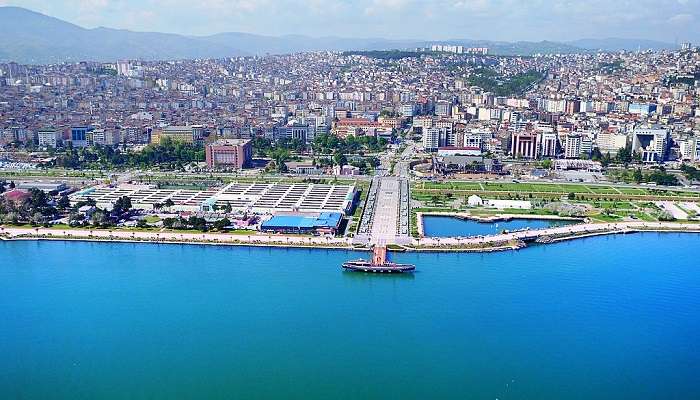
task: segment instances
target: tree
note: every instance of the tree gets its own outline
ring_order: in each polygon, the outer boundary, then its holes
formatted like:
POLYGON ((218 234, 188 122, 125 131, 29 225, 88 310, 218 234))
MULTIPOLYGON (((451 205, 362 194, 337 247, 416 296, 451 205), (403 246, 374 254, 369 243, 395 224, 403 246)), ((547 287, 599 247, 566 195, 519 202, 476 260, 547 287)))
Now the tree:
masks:
POLYGON ((271 158, 274 160, 276 168, 278 172, 286 172, 287 168, 285 163, 290 159, 290 155, 289 150, 282 148, 277 148, 271 152, 271 158))
POLYGON ((227 227, 231 225, 231 221, 227 218, 223 218, 223 219, 218 220, 213 223, 213 228, 218 231, 224 231, 227 227))
POLYGON ((62 193, 57 202, 57 205, 60 209, 65 210, 69 208, 70 206, 70 201, 68 197, 65 193, 62 193))
POLYGON ((119 215, 130 210, 128 209, 131 209, 132 205, 130 198, 127 196, 122 196, 116 200, 114 205, 113 208, 113 214, 119 215))
POLYGON ((45 219, 45 217, 39 212, 35 212, 31 217, 31 221, 32 225, 39 225, 43 223, 45 219))
POLYGON ((175 205, 175 204, 172 199, 168 198, 163 204, 166 208, 169 208, 175 205))
POLYGON ((632 155, 631 146, 627 146, 619 149, 616 157, 620 163, 627 164, 631 162, 632 160, 632 155))
POLYGON ((634 170, 633 175, 633 180, 637 183, 639 183, 643 181, 643 176, 641 168, 638 168, 634 170))
POLYGON ((78 226, 83 220, 83 216, 79 213, 76 211, 71 211, 68 218, 68 222, 71 227, 78 226))
POLYGON ((347 159, 345 155, 341 152, 340 151, 336 151, 333 156, 333 160, 334 164, 342 167, 342 166, 347 164, 347 159))
POLYGON ((107 214, 107 213, 102 210, 96 210, 92 215, 90 218, 90 222, 92 225, 97 227, 104 224, 108 221, 107 214))

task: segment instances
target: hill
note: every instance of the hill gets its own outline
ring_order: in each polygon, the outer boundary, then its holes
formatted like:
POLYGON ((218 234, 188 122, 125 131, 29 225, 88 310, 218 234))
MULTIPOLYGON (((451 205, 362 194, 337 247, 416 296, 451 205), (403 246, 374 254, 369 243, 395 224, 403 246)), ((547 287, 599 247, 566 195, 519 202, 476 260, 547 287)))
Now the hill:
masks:
POLYGON ((246 55, 284 54, 288 53, 325 50, 334 51, 409 50, 438 43, 462 45, 466 47, 488 47, 491 54, 504 55, 522 55, 589 52, 600 49, 608 51, 646 49, 673 48, 670 44, 646 40, 622 39, 584 39, 565 43, 550 41, 531 42, 525 41, 512 42, 460 39, 433 41, 409 40, 393 40, 381 38, 347 38, 331 36, 317 38, 299 35, 271 36, 234 32, 221 33, 208 36, 190 36, 152 32, 136 32, 127 30, 104 28, 87 29, 56 18, 19 7, 0 7, 0 62, 13 61, 26 64, 41 64, 87 60, 107 62, 122 59, 165 60, 174 59, 217 58, 246 55))
POLYGON ((664 50, 662 49, 672 50, 677 48, 677 46, 673 44, 659 41, 640 39, 611 38, 595 39, 589 38, 566 42, 569 44, 581 48, 593 50, 612 51, 620 51, 624 50, 629 51, 635 51, 639 49, 644 50, 664 50))

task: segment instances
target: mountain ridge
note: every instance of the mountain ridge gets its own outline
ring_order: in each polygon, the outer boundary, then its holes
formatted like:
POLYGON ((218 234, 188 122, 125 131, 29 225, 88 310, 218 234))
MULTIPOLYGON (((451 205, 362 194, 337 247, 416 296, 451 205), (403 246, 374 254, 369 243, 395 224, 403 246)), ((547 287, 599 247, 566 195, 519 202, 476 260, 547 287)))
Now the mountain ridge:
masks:
POLYGON ((313 37, 293 34, 278 36, 272 36, 238 32, 225 32, 203 36, 190 36, 171 33, 142 32, 104 27, 86 28, 21 7, 6 6, 0 8, 0 62, 14 61, 25 64, 43 64, 84 61, 110 62, 119 59, 165 60, 176 59, 219 58, 235 56, 275 54, 327 50, 331 51, 413 49, 438 43, 463 45, 469 47, 489 47, 491 53, 506 55, 530 55, 540 53, 566 53, 589 52, 597 49, 610 50, 636 50, 637 46, 645 44, 655 48, 673 48, 670 44, 655 41, 632 39, 582 39, 568 42, 548 41, 520 41, 512 42, 468 39, 422 40, 371 38, 350 38, 335 36, 313 37))

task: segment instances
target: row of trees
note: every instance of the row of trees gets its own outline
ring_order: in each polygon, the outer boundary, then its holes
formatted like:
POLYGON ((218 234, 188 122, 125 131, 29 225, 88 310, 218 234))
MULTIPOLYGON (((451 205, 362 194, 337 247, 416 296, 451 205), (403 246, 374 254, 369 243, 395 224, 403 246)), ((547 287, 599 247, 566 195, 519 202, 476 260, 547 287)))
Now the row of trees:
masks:
MULTIPOLYGON (((360 154, 383 151, 389 142, 384 138, 377 138, 373 136, 350 136, 346 138, 341 138, 335 135, 329 134, 321 134, 316 136, 310 146, 316 154, 332 154, 339 152, 346 154, 360 154)), ((309 146, 304 142, 298 139, 289 139, 283 138, 274 143, 269 139, 262 137, 256 137, 252 139, 253 152, 258 156, 264 156, 271 157, 272 152, 276 150, 286 150, 290 152, 302 153, 309 150, 309 146)))
MULTIPOLYGON (((174 218, 167 218, 163 220, 163 226, 168 229, 185 230, 196 230, 204 232, 208 231, 210 227, 205 219, 197 216, 191 216, 186 219, 182 217, 174 218)), ((232 224, 226 217, 222 219, 218 220, 212 224, 211 228, 221 231, 232 224)))
POLYGON ((660 166, 649 171, 644 171, 640 168, 621 170, 619 177, 620 179, 627 182, 644 183, 655 183, 659 185, 670 186, 675 186, 679 185, 679 180, 675 175, 668 173, 664 167, 660 166))
POLYGON ((203 146, 185 143, 164 138, 159 145, 149 145, 139 152, 99 145, 83 148, 68 147, 63 154, 59 154, 56 158, 56 166, 71 169, 97 168, 144 167, 163 165, 171 169, 181 169, 185 164, 204 161, 205 155, 203 146))
MULTIPOLYGON (((80 207, 87 206, 97 207, 95 201, 90 198, 82 202, 75 204, 68 217, 68 222, 70 226, 92 226, 100 228, 107 228, 116 226, 119 220, 125 218, 125 214, 128 214, 132 208, 132 203, 130 198, 126 196, 122 196, 116 200, 111 210, 96 208, 89 213, 87 219, 79 211, 80 207)), ((126 219, 130 216, 126 215, 126 219)))
POLYGON ((700 180, 700 170, 699 170, 695 167, 688 165, 685 164, 681 165, 680 169, 688 179, 696 181, 700 180))

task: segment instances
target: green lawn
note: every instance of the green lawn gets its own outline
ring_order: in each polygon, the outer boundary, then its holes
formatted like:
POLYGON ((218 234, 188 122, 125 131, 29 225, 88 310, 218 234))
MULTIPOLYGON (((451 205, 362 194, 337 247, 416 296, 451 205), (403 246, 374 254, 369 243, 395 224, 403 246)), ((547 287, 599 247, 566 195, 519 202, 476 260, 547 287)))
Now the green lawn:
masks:
POLYGON ((425 190, 422 194, 433 193, 439 190, 443 192, 458 191, 462 190, 466 193, 473 191, 478 193, 489 192, 502 192, 506 194, 525 194, 532 193, 550 197, 560 195, 566 195, 570 193, 587 196, 603 195, 632 196, 656 196, 660 198, 675 197, 700 197, 700 193, 696 192, 667 190, 663 188, 637 188, 587 185, 583 184, 572 184, 568 183, 558 184, 495 182, 485 182, 483 183, 454 181, 456 182, 427 182, 414 185, 413 190, 418 192, 425 190))
POLYGON ((586 186, 589 191, 596 194, 620 194, 620 192, 611 187, 590 186, 586 186))

